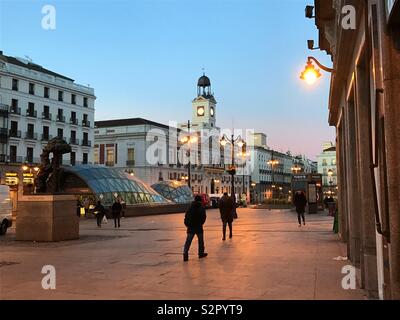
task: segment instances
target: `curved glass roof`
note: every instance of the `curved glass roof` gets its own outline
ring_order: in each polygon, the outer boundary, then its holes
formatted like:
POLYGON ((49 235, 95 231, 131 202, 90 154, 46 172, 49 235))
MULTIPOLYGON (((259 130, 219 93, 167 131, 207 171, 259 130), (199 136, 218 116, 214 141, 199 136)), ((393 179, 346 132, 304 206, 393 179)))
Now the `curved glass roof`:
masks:
POLYGON ((101 199, 103 204, 110 205, 113 203, 116 195, 125 201, 127 205, 144 204, 155 204, 166 203, 170 202, 136 177, 129 174, 118 168, 112 168, 90 165, 80 165, 78 166, 72 166, 64 167, 65 172, 78 176, 92 191, 98 199, 101 199))
POLYGON ((161 181, 151 186, 155 190, 165 198, 172 201, 176 203, 191 203, 193 200, 193 194, 191 190, 186 183, 179 182, 179 181, 168 180, 166 181, 161 181))

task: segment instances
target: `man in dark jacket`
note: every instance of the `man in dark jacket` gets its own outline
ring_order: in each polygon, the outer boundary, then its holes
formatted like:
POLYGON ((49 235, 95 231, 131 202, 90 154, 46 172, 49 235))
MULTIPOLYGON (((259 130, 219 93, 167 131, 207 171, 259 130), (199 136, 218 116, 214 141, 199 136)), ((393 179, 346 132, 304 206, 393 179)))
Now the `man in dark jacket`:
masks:
POLYGON ((77 198, 77 212, 76 212, 78 217, 82 216, 81 215, 81 206, 82 206, 79 198, 77 198))
POLYGON ((305 214, 305 208, 307 204, 307 200, 305 195, 304 192, 300 191, 297 191, 294 198, 294 203, 296 207, 296 212, 298 213, 298 217, 299 227, 301 227, 301 217, 304 225, 305 225, 305 217, 304 212, 305 214))
POLYGON ((96 207, 95 206, 94 211, 96 214, 97 225, 100 229, 101 227, 102 220, 106 213, 106 209, 104 207, 101 203, 101 201, 98 201, 96 207))
POLYGON ((221 218, 223 225, 223 239, 221 240, 225 241, 226 239, 226 227, 228 223, 230 233, 229 234, 229 238, 232 238, 232 223, 234 219, 234 215, 233 212, 234 208, 233 201, 231 197, 229 197, 227 193, 224 193, 223 197, 220 199, 219 203, 219 207, 221 218))
POLYGON ((112 216, 113 214, 114 224, 115 228, 117 228, 117 221, 118 223, 118 228, 120 228, 120 220, 121 216, 122 206, 119 199, 116 199, 112 206, 112 216))
POLYGON ((202 205, 202 200, 200 196, 196 196, 194 201, 185 215, 184 223, 187 228, 187 237, 186 242, 184 247, 184 251, 183 255, 184 261, 188 261, 189 257, 189 251, 193 238, 197 234, 199 247, 198 249, 199 259, 206 257, 208 254, 203 251, 205 250, 204 243, 204 233, 203 226, 206 220, 206 213, 204 208, 202 205))

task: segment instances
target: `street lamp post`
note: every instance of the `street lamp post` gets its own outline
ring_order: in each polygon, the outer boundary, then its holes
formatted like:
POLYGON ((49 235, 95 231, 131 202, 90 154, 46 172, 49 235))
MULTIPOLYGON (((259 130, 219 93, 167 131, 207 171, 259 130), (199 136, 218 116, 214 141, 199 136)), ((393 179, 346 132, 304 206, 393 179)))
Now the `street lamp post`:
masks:
POLYGON ((333 180, 332 182, 333 170, 331 169, 328 170, 329 181, 330 189, 329 189, 331 196, 332 194, 332 186, 333 180))
POLYGON ((251 186, 253 190, 253 201, 255 205, 257 203, 256 198, 256 184, 257 183, 253 182, 252 181, 251 186))
POLYGON ((272 199, 274 204, 275 198, 275 194, 274 190, 276 186, 275 187, 274 172, 274 167, 279 164, 279 161, 274 159, 274 154, 272 150, 271 159, 266 163, 271 166, 271 170, 272 186, 272 199))
POLYGON ((231 167, 228 171, 228 172, 231 176, 231 196, 234 203, 234 213, 236 213, 236 204, 235 187, 235 183, 234 178, 236 173, 235 162, 235 153, 234 155, 235 142, 241 148, 243 147, 244 143, 244 142, 240 136, 239 136, 235 139, 233 134, 232 134, 230 139, 225 136, 225 135, 221 138, 220 143, 224 148, 229 142, 231 145, 231 159, 232 157, 231 167))
POLYGON ((327 67, 323 65, 315 58, 311 56, 310 55, 307 59, 307 63, 305 68, 303 72, 301 73, 300 78, 300 79, 305 80, 307 84, 311 85, 315 83, 321 76, 321 73, 319 69, 316 69, 312 62, 313 61, 317 64, 319 68, 320 68, 326 72, 330 73, 334 73, 334 69, 330 68, 327 67))
POLYGON ((188 143, 189 148, 188 149, 188 185, 190 189, 191 187, 191 154, 190 137, 190 131, 191 125, 190 127, 190 122, 189 119, 187 125, 189 138, 188 143))
MULTIPOLYGON (((238 153, 238 156, 242 158, 243 161, 242 184, 243 193, 247 195, 246 189, 245 178, 245 170, 247 162, 246 163, 247 157, 251 156, 250 155, 250 153, 246 152, 247 151, 243 150, 242 151, 238 153)), ((246 146, 244 143, 243 147, 244 150, 246 146)))
POLYGON ((188 185, 190 189, 191 187, 191 145, 192 143, 196 143, 198 141, 196 137, 192 136, 191 136, 190 132, 191 126, 190 121, 189 119, 187 123, 188 135, 183 137, 182 138, 181 140, 182 144, 187 144, 188 146, 188 150, 187 154, 188 156, 188 185))
POLYGON ((295 172, 293 173, 298 174, 302 169, 296 164, 295 166, 291 168, 292 172, 295 172))

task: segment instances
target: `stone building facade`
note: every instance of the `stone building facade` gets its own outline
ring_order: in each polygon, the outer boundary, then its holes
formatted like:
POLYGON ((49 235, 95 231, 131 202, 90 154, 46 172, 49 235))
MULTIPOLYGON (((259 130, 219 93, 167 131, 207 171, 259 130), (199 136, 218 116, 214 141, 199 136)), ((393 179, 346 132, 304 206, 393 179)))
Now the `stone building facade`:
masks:
POLYGON ((325 142, 322 147, 322 152, 317 156, 318 160, 318 173, 322 174, 322 183, 323 191, 325 196, 336 195, 337 180, 336 151, 336 146, 334 146, 332 142, 325 142))
POLYGON ((87 164, 92 162, 93 135, 95 102, 96 97, 93 88, 77 84, 74 80, 43 67, 29 60, 22 58, 7 56, 0 50, 0 178, 4 179, 5 174, 9 171, 19 172, 22 165, 36 166, 40 161, 40 156, 44 147, 49 140, 57 136, 62 138, 72 146, 72 152, 63 156, 63 165, 87 164))
POLYGON ((359 271, 361 287, 366 289, 371 296, 383 299, 400 299, 400 147, 400 0, 355 0, 351 1, 329 0, 315 0, 316 25, 319 31, 319 47, 332 56, 333 66, 329 104, 329 124, 336 127, 336 133, 340 226, 340 233, 343 240, 347 242, 349 260, 359 271), (350 18, 354 20, 355 28, 344 28, 342 22, 346 16, 342 12, 345 5, 351 5, 355 10, 355 16, 350 18))

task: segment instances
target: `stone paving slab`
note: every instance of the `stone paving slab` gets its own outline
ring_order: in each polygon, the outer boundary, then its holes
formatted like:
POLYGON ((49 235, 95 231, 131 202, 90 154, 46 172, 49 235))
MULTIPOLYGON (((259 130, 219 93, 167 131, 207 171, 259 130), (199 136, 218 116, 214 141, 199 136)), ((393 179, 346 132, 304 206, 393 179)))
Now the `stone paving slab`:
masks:
POLYGON ((338 256, 345 256, 345 246, 332 231, 333 220, 325 214, 308 215, 306 227, 298 227, 296 214, 288 210, 257 210, 248 208, 238 210, 239 218, 234 224, 234 239, 222 242, 219 214, 216 210, 209 210, 205 230, 205 242, 209 257, 202 260, 197 259, 197 239, 193 242, 189 263, 182 262, 182 247, 186 237, 182 214, 140 217, 121 219, 121 229, 115 230, 111 221, 100 229, 96 227, 94 220, 80 220, 80 240, 55 243, 15 242, 15 229, 0 239, 0 299, 194 299, 198 300, 217 299, 328 299, 332 300, 351 299, 365 299, 365 293, 361 290, 346 291, 341 288, 341 269, 348 262, 332 260, 338 256), (43 265, 53 265, 56 269, 56 290, 45 291, 41 287, 43 265))

